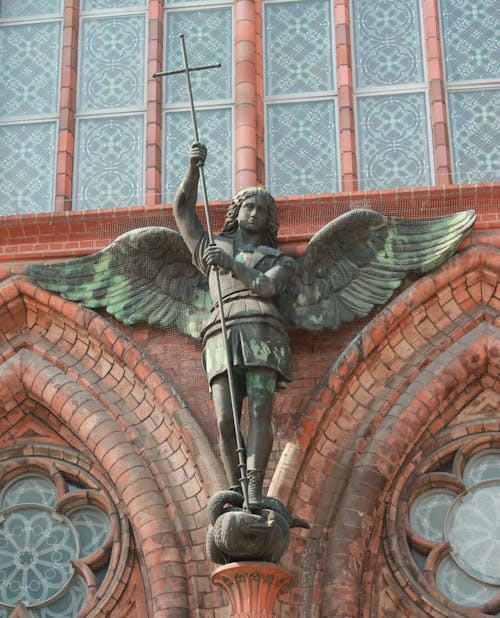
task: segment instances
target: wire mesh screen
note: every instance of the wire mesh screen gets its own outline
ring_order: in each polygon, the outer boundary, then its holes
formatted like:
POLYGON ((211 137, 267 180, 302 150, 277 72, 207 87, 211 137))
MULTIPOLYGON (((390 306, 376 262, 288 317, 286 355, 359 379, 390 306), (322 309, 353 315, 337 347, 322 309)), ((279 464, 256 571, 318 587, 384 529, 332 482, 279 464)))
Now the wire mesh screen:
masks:
MULTIPOLYGON (((424 227, 426 219, 473 209, 478 210, 481 227, 498 219, 497 188, 482 185, 478 191, 449 190, 448 194, 435 188, 403 189, 399 191, 345 194, 295 196, 277 199, 280 227, 279 237, 281 250, 296 258, 304 252, 310 238, 323 227, 341 215, 360 208, 378 212, 388 217, 406 217, 416 221, 412 232, 417 240, 424 227)), ((218 454, 218 432, 215 414, 202 364, 202 345, 200 340, 180 332, 175 325, 160 325, 147 317, 141 320, 115 319, 105 308, 95 309, 134 341, 165 375, 165 379, 176 392, 201 425, 214 451, 218 454)), ((367 316, 342 323, 335 329, 306 331, 302 329, 289 329, 294 378, 285 390, 276 392, 273 417, 274 441, 267 477, 269 482, 283 448, 306 409, 309 402, 342 351, 370 319, 382 309, 383 305, 375 307, 367 316)), ((92 239, 97 247, 103 247, 128 230, 150 226, 159 226, 178 230, 170 205, 164 207, 120 209, 96 212, 76 213, 69 230, 83 241, 92 239)), ((134 259, 142 263, 141 268, 149 285, 161 278, 158 256, 150 246, 134 247, 134 259)), ((212 206, 212 222, 215 234, 221 229, 228 203, 216 202, 212 206)), ((245 436, 248 428, 248 413, 244 404, 242 419, 242 429, 245 436)), ((207 225, 201 205, 197 210, 202 223, 207 225)), ((182 287, 182 271, 176 274, 177 284, 182 287)), ((409 284, 409 279, 404 279, 401 287, 409 284)), ((161 283, 168 287, 169 281, 161 283)), ((135 310, 132 302, 130 312, 135 310)))

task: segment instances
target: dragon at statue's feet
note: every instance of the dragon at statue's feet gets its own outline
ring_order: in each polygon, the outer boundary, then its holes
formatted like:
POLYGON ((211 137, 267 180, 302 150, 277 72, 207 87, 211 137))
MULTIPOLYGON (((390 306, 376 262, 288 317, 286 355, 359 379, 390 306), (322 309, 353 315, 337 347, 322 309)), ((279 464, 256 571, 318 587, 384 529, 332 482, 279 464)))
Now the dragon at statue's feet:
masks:
POLYGON ((289 511, 281 501, 272 497, 265 497, 262 501, 262 508, 257 512, 249 512, 243 509, 244 497, 236 491, 227 490, 218 492, 210 499, 208 507, 210 524, 208 529, 206 542, 208 558, 216 564, 224 564, 240 561, 264 561, 277 563, 287 549, 290 536, 290 528, 295 527, 309 528, 309 524, 303 520, 293 517, 289 511))

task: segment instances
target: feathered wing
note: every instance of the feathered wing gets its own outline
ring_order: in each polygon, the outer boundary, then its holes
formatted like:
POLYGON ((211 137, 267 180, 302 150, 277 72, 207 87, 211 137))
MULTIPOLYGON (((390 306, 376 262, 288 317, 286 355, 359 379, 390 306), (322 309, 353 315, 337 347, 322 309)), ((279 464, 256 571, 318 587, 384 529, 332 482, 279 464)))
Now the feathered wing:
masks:
POLYGON ((62 263, 28 266, 27 273, 35 283, 46 289, 57 292, 64 298, 81 302, 84 306, 94 308, 102 307, 123 324, 147 323, 159 326, 176 326, 180 332, 198 338, 203 323, 207 320, 211 304, 206 278, 192 264, 191 255, 181 236, 171 229, 162 227, 147 227, 130 231, 120 236, 110 245, 98 253, 62 263))
POLYGON ((339 217, 324 227, 312 238, 304 255, 298 260, 296 278, 284 295, 279 299, 279 307, 290 326, 308 329, 337 329, 342 322, 364 317, 376 306, 386 302, 408 273, 422 274, 444 263, 454 252, 475 221, 475 211, 467 211, 441 217, 418 219, 387 217, 371 210, 354 210, 339 217))

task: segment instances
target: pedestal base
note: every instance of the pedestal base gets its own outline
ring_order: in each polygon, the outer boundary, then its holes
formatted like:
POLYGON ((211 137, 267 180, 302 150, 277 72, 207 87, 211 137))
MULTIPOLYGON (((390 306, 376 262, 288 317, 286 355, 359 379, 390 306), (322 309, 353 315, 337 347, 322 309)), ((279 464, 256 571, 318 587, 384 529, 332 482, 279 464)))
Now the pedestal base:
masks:
POLYGON ((279 565, 268 562, 234 562, 217 568, 212 574, 211 579, 214 584, 224 588, 231 604, 233 618, 277 618, 273 610, 275 601, 278 595, 285 590, 291 580, 291 573, 279 565))

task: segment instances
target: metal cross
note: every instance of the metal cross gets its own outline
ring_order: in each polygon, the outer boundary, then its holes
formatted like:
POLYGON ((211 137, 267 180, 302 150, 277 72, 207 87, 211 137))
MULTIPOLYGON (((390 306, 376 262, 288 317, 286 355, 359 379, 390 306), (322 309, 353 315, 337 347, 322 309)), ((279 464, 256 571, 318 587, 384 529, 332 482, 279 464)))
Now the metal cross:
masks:
MULTIPOLYGON (((234 380, 231 352, 225 318, 223 298, 218 269, 215 267, 217 297, 219 308, 221 331, 224 343, 224 348, 234 426, 237 444, 238 464, 240 471, 240 481, 244 498, 244 509, 249 512, 248 483, 246 463, 246 453, 240 429, 239 417, 234 380)), ((185 45, 184 34, 180 35, 184 69, 154 73, 153 77, 167 76, 184 73, 186 77, 186 82, 189 99, 193 131, 195 142, 199 142, 199 137, 191 86, 190 72, 221 67, 221 63, 195 67, 189 67, 185 45)), ((200 178, 202 189, 209 242, 214 243, 213 231, 210 213, 203 165, 200 165, 200 178)))

